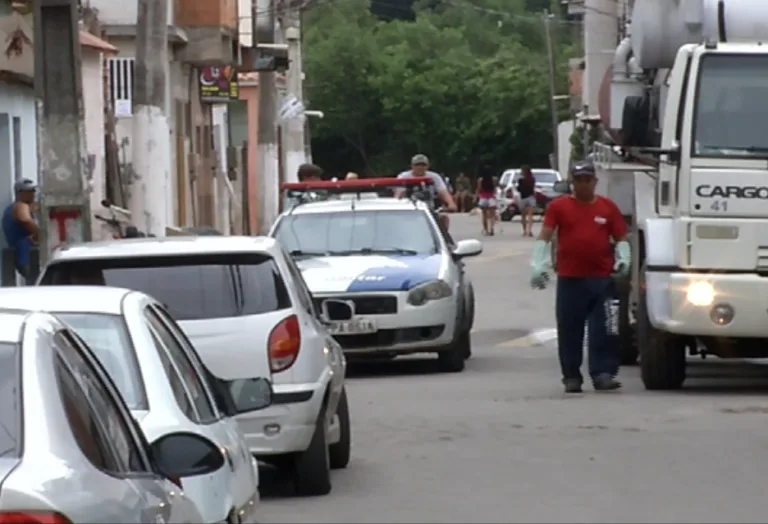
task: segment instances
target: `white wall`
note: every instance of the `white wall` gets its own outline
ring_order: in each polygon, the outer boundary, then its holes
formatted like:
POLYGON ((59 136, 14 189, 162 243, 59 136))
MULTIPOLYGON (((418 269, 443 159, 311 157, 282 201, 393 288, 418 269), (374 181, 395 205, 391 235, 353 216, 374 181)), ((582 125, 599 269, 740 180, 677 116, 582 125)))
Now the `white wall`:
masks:
MULTIPOLYGON (((90 183, 90 203, 92 214, 100 212, 101 206, 100 202, 106 197, 106 172, 105 168, 104 119, 103 57, 101 53, 92 49, 82 48, 82 83, 85 119, 85 131, 86 149, 93 162, 90 183)), ((111 238, 107 225, 92 219, 91 224, 92 235, 94 240, 101 240, 111 238)))
POLYGON ((217 149, 218 159, 218 168, 215 174, 216 178, 216 183, 214 187, 217 213, 216 220, 216 228, 225 234, 229 234, 230 228, 230 199, 225 180, 228 170, 226 150, 229 144, 228 139, 227 125, 228 115, 228 104, 215 104, 212 108, 212 121, 214 132, 214 144, 217 149))
MULTIPOLYGON (((91 7, 96 8, 99 13, 99 18, 101 22, 105 24, 126 25, 133 25, 137 23, 138 8, 138 2, 134 0, 130 1, 110 0, 89 0, 91 7)), ((173 0, 167 0, 169 25, 174 25, 173 6, 173 0)))
MULTIPOLYGON (((177 191, 176 186, 176 164, 180 160, 176 158, 175 135, 175 107, 173 102, 174 98, 184 98, 179 96, 174 96, 179 89, 188 90, 184 87, 187 83, 186 78, 179 63, 171 60, 166 67, 166 75, 167 75, 165 108, 170 132, 169 137, 170 156, 171 164, 168 171, 169 178, 166 182, 166 187, 170 188, 166 197, 166 205, 167 215, 166 220, 169 225, 176 225, 176 216, 178 205, 176 198, 177 191)), ((121 163, 132 164, 132 144, 133 138, 132 117, 123 117, 116 120, 116 134, 121 163), (123 139, 127 139, 125 147, 121 146, 123 139)), ((109 41, 118 48, 118 57, 135 59, 136 53, 135 38, 114 38, 109 41)), ((173 58, 173 51, 169 45, 169 57, 173 58)), ((128 173, 124 170, 124 174, 128 173)))

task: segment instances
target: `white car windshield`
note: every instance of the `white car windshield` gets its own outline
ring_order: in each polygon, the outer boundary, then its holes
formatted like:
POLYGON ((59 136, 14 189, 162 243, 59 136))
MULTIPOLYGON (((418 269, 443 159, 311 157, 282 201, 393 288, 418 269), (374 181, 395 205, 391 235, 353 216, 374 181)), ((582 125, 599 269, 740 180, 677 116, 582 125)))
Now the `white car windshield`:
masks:
MULTIPOLYGON (((550 170, 542 170, 532 169, 532 173, 535 179, 536 183, 541 184, 553 184, 561 179, 560 178, 557 172, 550 170)), ((522 173, 516 172, 514 178, 515 183, 522 177, 522 173)))
POLYGON ((401 211, 353 211, 333 213, 307 213, 288 215, 282 218, 275 234, 278 241, 294 256, 316 256, 366 254, 397 254, 406 255, 433 254, 438 251, 437 233, 424 211, 414 209, 401 211))
POLYGON ((148 405, 141 375, 134 348, 123 318, 117 315, 86 313, 56 313, 58 317, 71 326, 74 330, 85 342, 93 352, 107 371, 115 385, 123 397, 129 409, 139 410, 148 409, 148 405))

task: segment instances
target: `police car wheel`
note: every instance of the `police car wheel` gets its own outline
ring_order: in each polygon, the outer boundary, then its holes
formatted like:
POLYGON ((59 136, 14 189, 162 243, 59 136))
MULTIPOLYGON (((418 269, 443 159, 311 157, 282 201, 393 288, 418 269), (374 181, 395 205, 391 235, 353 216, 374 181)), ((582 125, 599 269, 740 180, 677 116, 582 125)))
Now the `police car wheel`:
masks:
POLYGON ((469 330, 463 328, 460 333, 448 348, 446 348, 438 353, 438 364, 440 371, 445 372, 454 373, 464 371, 467 352, 471 353, 471 342, 469 330))

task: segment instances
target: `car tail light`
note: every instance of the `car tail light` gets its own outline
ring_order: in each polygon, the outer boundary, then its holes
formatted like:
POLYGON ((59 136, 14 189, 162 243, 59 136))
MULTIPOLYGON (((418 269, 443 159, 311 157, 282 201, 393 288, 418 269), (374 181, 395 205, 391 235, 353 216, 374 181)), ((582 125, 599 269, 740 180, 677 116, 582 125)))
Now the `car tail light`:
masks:
POLYGON ((283 371, 292 366, 298 355, 301 343, 300 329, 297 315, 291 315, 276 325, 270 333, 268 340, 268 345, 270 364, 270 368, 273 373, 283 371))
POLYGON ((0 524, 71 524, 71 521, 59 513, 51 512, 43 512, 22 511, 18 512, 0 512, 0 524))
POLYGON ((506 198, 514 198, 514 191, 511 189, 507 189, 506 194, 506 198))

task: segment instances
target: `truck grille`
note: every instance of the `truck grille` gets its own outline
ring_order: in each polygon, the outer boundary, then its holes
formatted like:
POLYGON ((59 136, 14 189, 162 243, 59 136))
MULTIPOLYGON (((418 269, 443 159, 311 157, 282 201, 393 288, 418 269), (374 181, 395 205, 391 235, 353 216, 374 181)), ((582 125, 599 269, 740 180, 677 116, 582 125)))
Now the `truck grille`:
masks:
POLYGON ((355 313, 358 315, 375 315, 396 314, 398 310, 397 301, 397 297, 390 295, 371 295, 367 296, 340 296, 316 298, 314 301, 316 308, 321 309, 322 303, 325 299, 348 300, 353 302, 355 306, 355 313))

